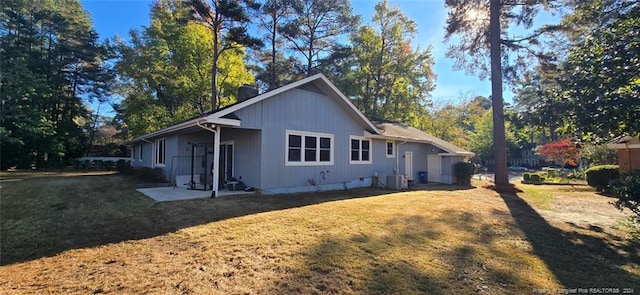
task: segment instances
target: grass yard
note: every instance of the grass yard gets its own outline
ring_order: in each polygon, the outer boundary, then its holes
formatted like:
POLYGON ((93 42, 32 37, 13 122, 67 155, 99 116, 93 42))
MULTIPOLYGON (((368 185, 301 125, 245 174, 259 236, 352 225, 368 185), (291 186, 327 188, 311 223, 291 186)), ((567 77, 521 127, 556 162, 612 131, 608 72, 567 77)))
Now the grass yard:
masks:
POLYGON ((133 182, 123 176, 108 174, 3 174, 1 178, 0 229, 0 294, 42 294, 53 293, 76 294, 309 294, 532 294, 535 289, 584 288, 619 288, 619 293, 630 290, 640 293, 640 254, 638 245, 628 241, 614 225, 625 216, 607 203, 613 199, 597 195, 587 187, 518 185, 525 191, 518 195, 500 195, 487 189, 444 186, 429 186, 427 191, 396 192, 374 189, 278 196, 244 196, 161 203, 156 203, 135 191, 133 182))

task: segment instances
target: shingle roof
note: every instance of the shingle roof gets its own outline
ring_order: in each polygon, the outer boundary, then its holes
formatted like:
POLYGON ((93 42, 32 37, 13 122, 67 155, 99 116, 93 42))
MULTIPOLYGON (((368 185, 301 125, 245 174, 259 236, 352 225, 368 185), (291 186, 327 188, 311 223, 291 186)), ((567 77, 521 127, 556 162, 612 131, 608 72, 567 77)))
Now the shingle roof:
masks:
POLYGON ((370 118, 369 120, 382 132, 381 135, 396 138, 403 140, 432 143, 435 146, 449 153, 467 156, 475 155, 474 154, 448 142, 424 132, 418 129, 402 123, 390 121, 382 119, 370 118))

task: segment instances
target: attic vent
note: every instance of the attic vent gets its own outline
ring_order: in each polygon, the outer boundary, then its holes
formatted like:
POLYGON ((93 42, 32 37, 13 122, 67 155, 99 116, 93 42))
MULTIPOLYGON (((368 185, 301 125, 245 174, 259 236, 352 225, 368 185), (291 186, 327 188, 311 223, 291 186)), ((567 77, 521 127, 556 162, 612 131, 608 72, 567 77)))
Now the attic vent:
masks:
POLYGON ((254 97, 258 95, 258 90, 255 86, 247 84, 243 85, 238 88, 238 92, 237 101, 239 102, 244 101, 250 98, 254 97))

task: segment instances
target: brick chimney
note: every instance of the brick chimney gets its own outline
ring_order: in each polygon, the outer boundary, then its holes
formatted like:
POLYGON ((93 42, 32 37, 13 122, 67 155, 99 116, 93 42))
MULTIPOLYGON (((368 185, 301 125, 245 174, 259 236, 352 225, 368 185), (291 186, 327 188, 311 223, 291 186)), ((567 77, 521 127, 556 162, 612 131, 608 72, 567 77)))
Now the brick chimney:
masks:
POLYGON ((255 86, 246 84, 242 85, 238 89, 237 101, 240 102, 244 101, 250 98, 254 97, 258 95, 258 90, 255 86))

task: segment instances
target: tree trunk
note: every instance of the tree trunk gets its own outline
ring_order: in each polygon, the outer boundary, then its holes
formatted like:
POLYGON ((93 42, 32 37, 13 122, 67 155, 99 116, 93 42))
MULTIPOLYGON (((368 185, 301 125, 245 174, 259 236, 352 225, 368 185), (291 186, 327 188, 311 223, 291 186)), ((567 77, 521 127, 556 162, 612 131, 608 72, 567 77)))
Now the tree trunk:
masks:
POLYGON ((214 111, 218 108, 217 94, 217 78, 218 64, 219 50, 218 45, 219 47, 219 42, 218 37, 219 31, 217 27, 215 27, 213 37, 213 54, 212 71, 211 88, 212 86, 211 93, 212 93, 211 98, 212 107, 211 110, 214 111))
POLYGON ((277 24, 275 16, 274 19, 272 29, 272 42, 271 62, 270 77, 269 90, 271 90, 277 88, 278 86, 276 82, 276 46, 277 28, 277 24))
POLYGON ((501 57, 501 42, 500 13, 501 7, 500 0, 491 0, 490 5, 490 25, 489 32, 491 68, 492 99, 493 115, 494 158, 495 162, 495 177, 496 191, 506 190, 509 185, 509 181, 507 169, 507 157, 504 118, 504 110, 502 82, 501 57))

